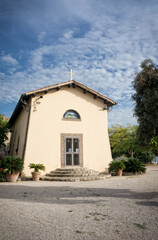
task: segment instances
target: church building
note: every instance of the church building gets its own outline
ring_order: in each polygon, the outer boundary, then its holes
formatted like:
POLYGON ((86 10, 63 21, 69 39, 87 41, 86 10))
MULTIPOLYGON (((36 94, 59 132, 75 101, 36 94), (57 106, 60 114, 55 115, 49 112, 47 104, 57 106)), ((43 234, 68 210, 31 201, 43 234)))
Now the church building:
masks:
POLYGON ((108 133, 108 128, 107 113, 109 108, 117 103, 116 102, 105 96, 74 80, 70 80, 70 81, 35 90, 22 94, 12 115, 9 122, 12 132, 10 144, 10 155, 15 155, 21 157, 24 161, 24 173, 27 177, 31 175, 31 171, 28 166, 31 163, 40 163, 45 165, 46 169, 45 174, 57 168, 84 167, 95 170, 100 172, 105 171, 112 159, 108 133))

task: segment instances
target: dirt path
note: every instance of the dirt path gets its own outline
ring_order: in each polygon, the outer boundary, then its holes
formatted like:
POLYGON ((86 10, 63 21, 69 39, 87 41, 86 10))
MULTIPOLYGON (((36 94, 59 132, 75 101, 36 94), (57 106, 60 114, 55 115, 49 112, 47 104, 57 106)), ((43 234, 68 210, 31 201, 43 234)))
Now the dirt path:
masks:
POLYGON ((81 239, 94 240, 112 240, 116 239, 133 240, 141 239, 146 240, 157 240, 158 206, 158 166, 148 166, 147 173, 142 175, 127 177, 114 177, 101 181, 68 183, 54 182, 32 182, 4 183, 0 183, 0 211, 1 215, 0 222, 1 229, 0 240, 12 240, 16 239, 21 240, 70 240, 68 239, 77 240, 81 239))

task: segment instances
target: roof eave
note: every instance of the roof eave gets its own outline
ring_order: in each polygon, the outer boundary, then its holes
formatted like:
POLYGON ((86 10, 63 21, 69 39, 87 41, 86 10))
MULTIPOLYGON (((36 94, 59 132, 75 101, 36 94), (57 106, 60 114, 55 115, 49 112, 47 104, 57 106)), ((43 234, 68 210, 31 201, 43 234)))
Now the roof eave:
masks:
POLYGON ((22 94, 15 108, 13 113, 12 114, 9 120, 9 127, 11 127, 22 110, 23 109, 23 105, 22 100, 25 100, 27 103, 28 101, 29 100, 31 96, 26 96, 25 92, 24 94, 22 94))
POLYGON ((43 88, 37 90, 31 91, 26 93, 26 96, 30 96, 34 94, 38 94, 48 91, 55 89, 56 89, 66 86, 74 84, 78 87, 84 90, 85 90, 91 94, 95 95, 96 97, 101 99, 107 102, 107 105, 112 106, 117 104, 116 102, 111 99, 88 87, 83 84, 80 83, 74 80, 70 80, 70 81, 62 83, 61 83, 54 85, 43 88))
POLYGON ((60 89, 61 87, 68 86, 76 86, 95 96, 95 97, 100 99, 104 101, 108 108, 114 106, 112 105, 116 105, 117 103, 111 99, 88 87, 83 84, 80 83, 74 80, 70 80, 70 81, 65 82, 50 86, 35 90, 22 94, 19 100, 11 117, 9 121, 9 126, 11 127, 22 110, 23 109, 23 105, 22 101, 25 100, 27 103, 29 100, 33 95, 45 93, 51 90, 56 89, 60 89))

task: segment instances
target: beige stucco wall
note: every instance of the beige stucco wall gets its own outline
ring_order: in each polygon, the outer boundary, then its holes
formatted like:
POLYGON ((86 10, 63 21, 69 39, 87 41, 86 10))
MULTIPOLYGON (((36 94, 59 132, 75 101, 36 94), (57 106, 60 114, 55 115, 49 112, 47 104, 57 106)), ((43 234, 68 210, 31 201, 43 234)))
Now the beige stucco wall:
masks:
POLYGON ((25 167, 24 171, 26 175, 30 175, 31 171, 28 167, 29 163, 43 163, 46 167, 46 172, 49 172, 61 166, 61 133, 83 134, 83 166, 99 171, 103 171, 107 168, 109 163, 111 160, 111 152, 109 142, 107 126, 107 111, 103 111, 104 104, 102 99, 94 99, 93 95, 89 94, 90 93, 83 94, 83 91, 78 88, 74 88, 62 87, 59 91, 53 90, 46 94, 42 94, 43 98, 39 99, 40 104, 35 104, 37 96, 32 99, 30 120, 25 157, 25 167), (69 109, 73 109, 79 113, 81 117, 80 121, 63 120, 63 114, 69 109))
POLYGON ((11 132, 10 149, 10 154, 13 155, 18 156, 22 158, 24 145, 26 131, 26 127, 28 115, 28 107, 25 107, 27 108, 23 109, 14 123, 11 128, 12 134, 11 132), (18 152, 16 152, 17 146, 18 148, 18 152), (18 144, 18 137, 19 139, 19 147, 18 144))

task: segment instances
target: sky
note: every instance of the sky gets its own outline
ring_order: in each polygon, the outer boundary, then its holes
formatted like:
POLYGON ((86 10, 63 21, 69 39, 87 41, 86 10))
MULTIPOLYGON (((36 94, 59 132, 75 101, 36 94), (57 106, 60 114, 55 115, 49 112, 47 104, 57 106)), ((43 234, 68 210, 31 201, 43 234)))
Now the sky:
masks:
POLYGON ((75 74, 73 79, 101 93, 119 103, 108 112, 109 126, 120 124, 124 126, 128 124, 136 125, 137 121, 133 116, 134 103, 131 97, 134 92, 132 85, 136 72, 140 72, 140 65, 143 60, 150 58, 156 65, 158 61, 158 0, 86 0, 0 0, 0 113, 10 117, 22 93, 39 88, 70 80, 67 73, 71 68, 75 74))

